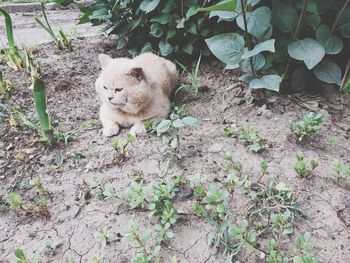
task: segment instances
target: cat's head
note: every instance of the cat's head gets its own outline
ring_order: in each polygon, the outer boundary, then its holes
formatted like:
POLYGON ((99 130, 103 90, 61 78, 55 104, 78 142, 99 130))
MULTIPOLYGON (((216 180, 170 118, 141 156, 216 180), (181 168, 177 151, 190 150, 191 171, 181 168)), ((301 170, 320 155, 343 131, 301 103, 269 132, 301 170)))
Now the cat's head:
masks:
POLYGON ((103 102, 113 108, 118 109, 131 114, 137 114, 143 111, 149 105, 152 93, 151 92, 151 87, 147 81, 147 77, 143 68, 136 64, 133 60, 126 58, 121 58, 113 59, 107 55, 103 54, 99 54, 99 59, 102 67, 102 71, 95 84, 96 90, 103 102))

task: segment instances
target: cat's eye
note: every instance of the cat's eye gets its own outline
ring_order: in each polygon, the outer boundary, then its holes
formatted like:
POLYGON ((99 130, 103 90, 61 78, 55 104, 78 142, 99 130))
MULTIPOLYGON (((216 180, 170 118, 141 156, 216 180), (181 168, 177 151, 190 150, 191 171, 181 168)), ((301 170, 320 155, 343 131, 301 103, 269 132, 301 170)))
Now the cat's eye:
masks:
POLYGON ((123 90, 119 88, 118 88, 114 90, 116 91, 114 92, 119 92, 123 90))
POLYGON ((107 90, 107 87, 105 86, 102 87, 106 90, 107 90))

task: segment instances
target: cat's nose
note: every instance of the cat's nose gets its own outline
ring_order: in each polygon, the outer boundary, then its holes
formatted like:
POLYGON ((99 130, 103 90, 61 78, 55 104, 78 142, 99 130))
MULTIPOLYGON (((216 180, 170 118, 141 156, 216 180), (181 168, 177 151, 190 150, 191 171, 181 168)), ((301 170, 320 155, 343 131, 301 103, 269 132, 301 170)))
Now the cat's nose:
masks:
POLYGON ((108 96, 107 98, 110 102, 113 98, 113 96, 108 96))

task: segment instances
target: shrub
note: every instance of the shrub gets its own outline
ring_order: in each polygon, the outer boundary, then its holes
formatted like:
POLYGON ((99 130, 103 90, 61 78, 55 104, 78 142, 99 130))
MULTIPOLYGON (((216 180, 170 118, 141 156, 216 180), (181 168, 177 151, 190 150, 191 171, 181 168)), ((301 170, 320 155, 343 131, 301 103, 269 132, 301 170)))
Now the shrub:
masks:
MULTIPOLYGON (((91 6, 81 8, 80 23, 90 22, 95 25, 107 24, 103 31, 117 35, 117 49, 126 48, 131 55, 153 50, 157 52, 159 51, 162 56, 170 56, 178 60, 197 59, 200 54, 209 55, 210 53, 205 44, 204 39, 223 32, 227 32, 232 28, 230 24, 225 22, 219 26, 212 21, 217 19, 208 19, 208 13, 196 13, 197 8, 204 6, 207 1, 203 0, 192 0, 188 1, 178 0, 170 0, 166 1, 154 0, 126 0, 122 1, 114 0, 109 1, 97 0, 91 6)), ((56 0, 56 2, 63 4, 67 4, 74 1, 70 0, 56 0)), ((219 2, 216 0, 210 2, 214 3, 219 2)))
POLYGON ((283 1, 279 0, 225 0, 214 6, 205 8, 200 8, 199 11, 211 11, 211 16, 219 16, 220 20, 233 21, 235 26, 233 33, 221 34, 205 40, 213 54, 223 62, 231 69, 239 67, 245 73, 240 79, 249 82, 250 88, 255 89, 265 88, 270 90, 279 91, 281 82, 289 79, 293 90, 305 89, 313 84, 316 79, 328 83, 339 85, 341 89, 349 91, 350 87, 350 80, 348 76, 350 64, 350 59, 346 62, 342 58, 348 58, 349 49, 345 39, 350 37, 350 12, 349 1, 339 0, 299 0, 295 1, 287 0, 283 1), (335 62, 336 58, 345 69, 344 75, 340 66, 335 62))

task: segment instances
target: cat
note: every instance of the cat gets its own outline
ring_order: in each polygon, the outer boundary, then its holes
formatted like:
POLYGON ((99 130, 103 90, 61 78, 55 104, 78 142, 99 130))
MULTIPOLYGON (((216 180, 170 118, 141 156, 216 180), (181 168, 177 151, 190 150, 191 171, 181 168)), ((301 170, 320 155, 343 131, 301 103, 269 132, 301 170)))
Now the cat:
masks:
POLYGON ((170 109, 170 97, 175 86, 178 77, 178 73, 175 64, 170 61, 151 53, 144 53, 132 59, 126 58, 118 58, 114 59, 107 55, 101 53, 98 57, 102 67, 102 71, 95 84, 96 91, 102 102, 100 109, 100 119, 103 126, 103 135, 110 137, 118 134, 121 127, 131 127, 130 134, 134 136, 145 133, 146 129, 144 123, 145 120, 151 120, 157 122, 168 117, 170 109))

